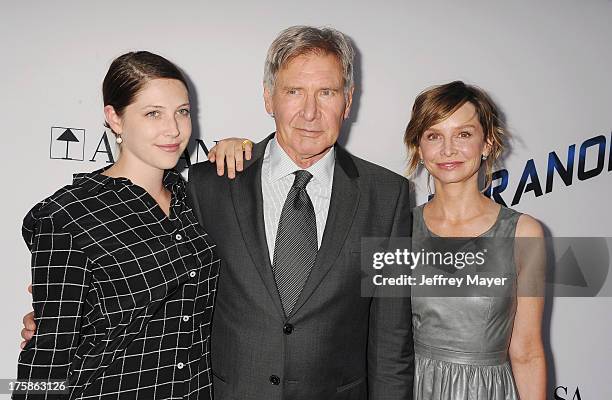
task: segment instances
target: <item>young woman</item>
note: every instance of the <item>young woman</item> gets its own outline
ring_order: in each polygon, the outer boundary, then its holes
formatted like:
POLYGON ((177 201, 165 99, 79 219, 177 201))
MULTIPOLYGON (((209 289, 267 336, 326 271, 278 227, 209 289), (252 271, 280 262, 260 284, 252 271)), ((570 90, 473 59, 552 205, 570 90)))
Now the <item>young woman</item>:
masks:
MULTIPOLYGON (((505 238, 506 247, 497 249, 498 270, 509 271, 514 284, 508 296, 484 297, 412 297, 415 358, 414 400, 478 400, 545 399, 546 366, 541 334, 543 305, 542 288, 544 278, 541 246, 542 228, 534 218, 499 205, 482 194, 479 187, 479 172, 485 172, 485 188, 490 182, 494 163, 502 153, 505 133, 499 112, 486 93, 478 88, 457 81, 426 90, 416 98, 404 139, 409 155, 409 172, 414 173, 421 165, 434 181, 435 195, 431 201, 416 208, 413 213, 413 237, 417 240, 430 237, 482 237, 505 238), (529 259, 523 256, 528 251, 529 259)), ((242 169, 243 158, 250 159, 251 144, 247 140, 233 138, 220 142, 209 154, 211 161, 216 161, 219 176, 225 172, 224 160, 226 160, 229 178, 242 169)))
MULTIPOLYGON (((115 135, 120 151, 118 161, 108 168, 75 176, 72 183, 36 205, 24 219, 23 236, 32 253, 32 292, 37 331, 19 355, 18 379, 32 381, 62 380, 67 382, 69 394, 61 398, 79 399, 136 398, 157 399, 178 398, 211 399, 211 386, 208 350, 209 330, 219 265, 214 244, 199 225, 186 199, 185 183, 174 167, 187 144, 191 133, 189 94, 185 79, 176 66, 161 56, 142 51, 122 55, 113 61, 103 83, 104 112, 107 125, 115 135)), ((30 393, 14 397, 30 399, 30 393)))

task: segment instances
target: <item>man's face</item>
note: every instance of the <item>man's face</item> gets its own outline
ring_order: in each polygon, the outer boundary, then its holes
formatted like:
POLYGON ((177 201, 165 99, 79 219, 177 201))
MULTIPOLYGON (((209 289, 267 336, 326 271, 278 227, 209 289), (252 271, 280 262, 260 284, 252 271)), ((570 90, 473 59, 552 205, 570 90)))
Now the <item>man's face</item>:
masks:
POLYGON ((325 154, 337 141, 343 120, 348 117, 352 100, 353 87, 345 96, 342 66, 336 56, 312 53, 296 57, 278 71, 273 94, 265 87, 264 92, 266 111, 274 115, 277 133, 276 137, 279 144, 295 163, 305 169, 322 158, 325 154))

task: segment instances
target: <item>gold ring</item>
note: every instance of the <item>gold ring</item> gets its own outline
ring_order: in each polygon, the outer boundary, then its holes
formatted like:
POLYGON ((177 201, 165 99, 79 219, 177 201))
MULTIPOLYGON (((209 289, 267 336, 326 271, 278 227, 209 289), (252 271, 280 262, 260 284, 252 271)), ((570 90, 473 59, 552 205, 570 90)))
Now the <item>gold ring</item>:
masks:
POLYGON ((245 145, 250 144, 252 146, 253 146, 253 142, 251 140, 247 139, 245 139, 242 143, 242 149, 245 150, 245 145))

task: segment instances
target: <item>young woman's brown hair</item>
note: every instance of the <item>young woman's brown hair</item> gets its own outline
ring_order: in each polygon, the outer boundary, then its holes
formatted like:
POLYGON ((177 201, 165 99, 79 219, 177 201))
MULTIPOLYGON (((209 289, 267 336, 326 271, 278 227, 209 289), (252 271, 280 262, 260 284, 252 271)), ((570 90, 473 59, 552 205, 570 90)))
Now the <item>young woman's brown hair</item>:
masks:
MULTIPOLYGON (((175 79, 183 83, 188 90, 189 87, 184 76, 177 66, 162 56, 146 51, 128 52, 118 57, 112 62, 106 75, 103 81, 102 90, 104 106, 111 105, 117 114, 121 116, 125 108, 133 102, 136 96, 148 81, 161 78, 170 79, 175 79)), ((105 122, 105 127, 110 128, 107 122, 105 122)))

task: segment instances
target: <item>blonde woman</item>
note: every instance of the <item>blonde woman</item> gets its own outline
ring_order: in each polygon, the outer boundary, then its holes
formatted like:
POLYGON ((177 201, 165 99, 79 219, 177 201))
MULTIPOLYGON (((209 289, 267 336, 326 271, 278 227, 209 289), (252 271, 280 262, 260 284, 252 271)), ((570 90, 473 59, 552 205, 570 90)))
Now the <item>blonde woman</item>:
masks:
MULTIPOLYGON (((497 250, 496 268, 512 272, 517 283, 516 290, 507 297, 413 297, 412 305, 415 349, 414 399, 477 400, 545 399, 545 360, 541 335, 543 299, 531 290, 535 281, 542 281, 541 269, 527 264, 523 259, 503 252, 514 251, 511 245, 497 250)), ((486 184, 490 183, 493 164, 503 152, 504 130, 497 107, 481 89, 457 81, 427 89, 416 98, 404 139, 409 155, 409 171, 415 172, 419 165, 426 169, 434 182, 435 194, 430 202, 413 209, 413 237, 493 237, 510 238, 507 243, 512 244, 517 237, 539 238, 543 236, 542 227, 534 218, 497 204, 482 194, 479 187, 479 172, 484 169, 486 184)))

